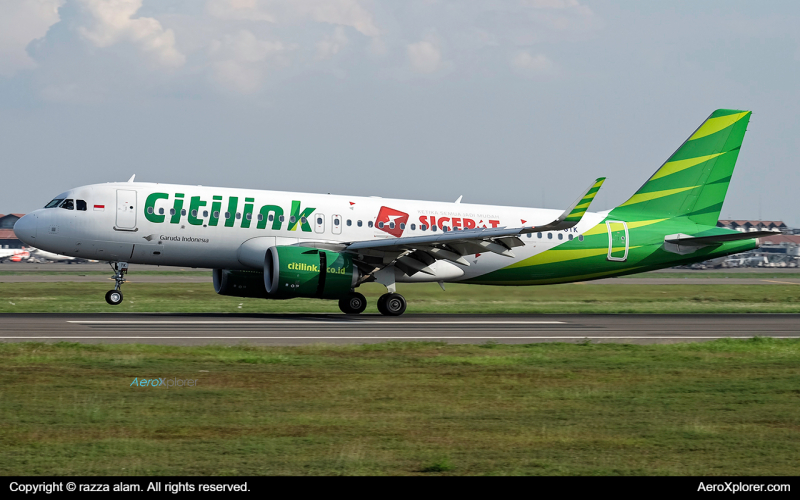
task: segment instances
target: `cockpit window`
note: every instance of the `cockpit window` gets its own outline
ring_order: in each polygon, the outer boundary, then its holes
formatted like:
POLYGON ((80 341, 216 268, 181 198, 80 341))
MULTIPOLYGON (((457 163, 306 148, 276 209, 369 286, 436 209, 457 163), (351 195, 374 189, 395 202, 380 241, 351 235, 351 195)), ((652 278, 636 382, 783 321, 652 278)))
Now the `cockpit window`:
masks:
POLYGON ((58 207, 61 202, 65 200, 64 199, 60 199, 56 198, 58 199, 54 199, 45 206, 44 208, 54 208, 58 207))
POLYGON ((70 210, 74 210, 74 201, 71 199, 65 199, 59 207, 65 209, 70 210))
POLYGON ((87 209, 87 204, 85 200, 76 200, 76 206, 77 210, 82 211, 86 211, 87 209))

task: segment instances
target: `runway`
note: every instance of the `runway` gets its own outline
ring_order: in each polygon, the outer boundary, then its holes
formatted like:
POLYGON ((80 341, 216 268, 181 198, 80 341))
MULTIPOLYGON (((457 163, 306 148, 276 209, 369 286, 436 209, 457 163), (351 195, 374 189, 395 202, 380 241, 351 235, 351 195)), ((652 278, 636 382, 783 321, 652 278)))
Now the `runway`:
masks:
POLYGON ((706 341, 723 338, 749 338, 756 336, 800 339, 800 314, 631 315, 405 315, 399 318, 388 318, 378 315, 346 316, 339 314, 285 314, 263 315, 223 314, 5 314, 0 325, 0 342, 26 342, 139 343, 169 345, 237 345, 299 345, 316 343, 339 344, 377 343, 391 341, 440 341, 450 343, 482 343, 491 342, 521 344, 541 342, 611 342, 644 344, 706 341))

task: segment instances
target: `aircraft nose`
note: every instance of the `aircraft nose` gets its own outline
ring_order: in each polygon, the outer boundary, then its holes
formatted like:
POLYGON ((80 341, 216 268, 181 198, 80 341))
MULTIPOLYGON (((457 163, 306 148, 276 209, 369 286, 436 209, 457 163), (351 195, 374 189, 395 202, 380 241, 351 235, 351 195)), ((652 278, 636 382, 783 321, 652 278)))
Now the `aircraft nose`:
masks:
POLYGON ((34 244, 36 240, 37 226, 37 222, 38 222, 36 214, 27 214, 18 220, 15 224, 13 229, 16 236, 24 243, 30 246, 35 246, 34 244))

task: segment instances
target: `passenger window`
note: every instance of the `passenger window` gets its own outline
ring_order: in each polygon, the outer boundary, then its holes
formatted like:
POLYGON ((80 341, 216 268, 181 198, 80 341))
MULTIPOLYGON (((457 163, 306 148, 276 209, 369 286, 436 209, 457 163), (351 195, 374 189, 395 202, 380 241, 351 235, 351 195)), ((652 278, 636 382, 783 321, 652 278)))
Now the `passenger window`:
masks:
POLYGON ((192 210, 191 214, 193 218, 194 217, 197 217, 197 212, 198 214, 197 210, 192 210))
POLYGON ((530 238, 532 237, 532 233, 527 233, 527 237, 530 238))
POLYGON ((578 236, 579 241, 581 241, 581 243, 584 239, 584 237, 582 234, 578 236))
POLYGON ((216 219, 218 219, 220 214, 219 211, 214 211, 213 213, 213 217, 216 219))
POLYGON ((435 232, 437 230, 437 226, 433 225, 431 226, 431 230, 435 232))
POLYGON ((378 227, 381 228, 383 228, 385 224, 384 225, 384 221, 383 223, 382 221, 378 223, 378 227))
POLYGON ((390 222, 389 227, 391 228, 389 229, 393 229, 395 228, 395 224, 394 222, 390 222))
POLYGON ((226 211, 224 215, 225 219, 230 219, 231 217, 231 213, 226 211))
POLYGON ((296 217, 294 216, 290 216, 290 223, 295 223, 296 221, 296 217))
POLYGON ((187 213, 186 209, 182 209, 181 212, 181 216, 186 216, 187 214, 187 213))
POLYGON ((569 240, 572 240, 573 239, 573 235, 571 234, 569 234, 568 237, 569 240))
POLYGON ((360 227, 362 227, 362 221, 360 220, 357 221, 357 226, 360 227))
POLYGON ((270 221, 270 222, 274 220, 274 216, 273 214, 269 214, 268 217, 268 221, 270 221))
POLYGON ((248 220, 252 220, 252 213, 247 213, 246 215, 246 219, 248 220))
POLYGON ((238 219, 236 220, 241 219, 241 213, 237 212, 236 215, 236 219, 238 219))
POLYGON ((548 239, 552 239, 553 235, 552 237, 552 233, 548 232, 547 235, 548 239))
POLYGON ((257 219, 259 221, 263 221, 264 219, 263 214, 258 214, 257 219))
POLYGON ((405 223, 401 223, 400 225, 400 229, 404 230, 405 228, 405 223))
POLYGON ((87 209, 87 204, 85 200, 76 200, 76 202, 77 210, 82 211, 86 211, 87 209))
POLYGON ((336 218, 335 220, 334 218, 334 225, 338 226, 340 223, 340 219, 336 218))
POLYGON ((425 225, 420 225, 420 230, 425 231, 427 230, 427 226, 425 225))
POLYGON ((176 214, 176 210, 173 208, 171 208, 170 211, 170 215, 174 215, 173 216, 176 214))
POLYGON ((279 220, 280 222, 284 222, 285 220, 285 216, 281 215, 280 217, 279 215, 279 220))
POLYGON ((147 213, 149 214, 153 214, 154 212, 153 207, 148 207, 147 209, 147 213))
POLYGON ((160 216, 161 215, 164 215, 164 208, 159 208, 158 212, 160 216))
POLYGON ((301 223, 303 223, 303 224, 307 223, 307 218, 305 217, 301 217, 301 223))
POLYGON ((68 210, 74 210, 74 203, 72 199, 67 199, 61 204, 60 208, 62 208, 68 210))
POLYGON ((559 233, 558 235, 558 239, 561 240, 563 239, 563 233, 559 233))
POLYGON ((316 223, 318 225, 322 225, 323 223, 323 219, 320 217, 318 217, 316 223))
POLYGON ((347 226, 351 226, 352 224, 352 222, 349 218, 346 223, 347 226))
POLYGON ((208 217, 209 213, 207 210, 203 212, 203 216, 204 218, 208 217))
POLYGON ((543 235, 542 236, 542 232, 538 232, 537 234, 537 238, 541 239, 543 235))
POLYGON ((372 228, 373 227, 373 223, 372 221, 368 221, 368 227, 372 228))
POLYGON ((410 226, 410 229, 413 230, 411 231, 416 230, 416 226, 413 222, 410 226))

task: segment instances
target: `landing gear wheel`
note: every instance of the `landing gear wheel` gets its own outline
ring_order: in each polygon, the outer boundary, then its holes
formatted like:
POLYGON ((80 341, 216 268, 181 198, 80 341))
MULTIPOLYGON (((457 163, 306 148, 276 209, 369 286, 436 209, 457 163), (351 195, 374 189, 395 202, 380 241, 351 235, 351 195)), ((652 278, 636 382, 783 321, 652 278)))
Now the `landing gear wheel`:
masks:
POLYGON ((346 297, 339 300, 339 307, 342 312, 346 314, 359 314, 363 312, 367 306, 367 302, 365 298, 361 293, 353 292, 346 297))
POLYGON ((381 314, 389 316, 400 316, 405 312, 407 304, 405 299, 402 295, 395 293, 388 293, 381 296, 378 301, 378 308, 381 314))
POLYGON ((106 302, 111 305, 119 305, 123 300, 123 295, 121 291, 117 290, 111 290, 106 293, 105 298, 106 302))

